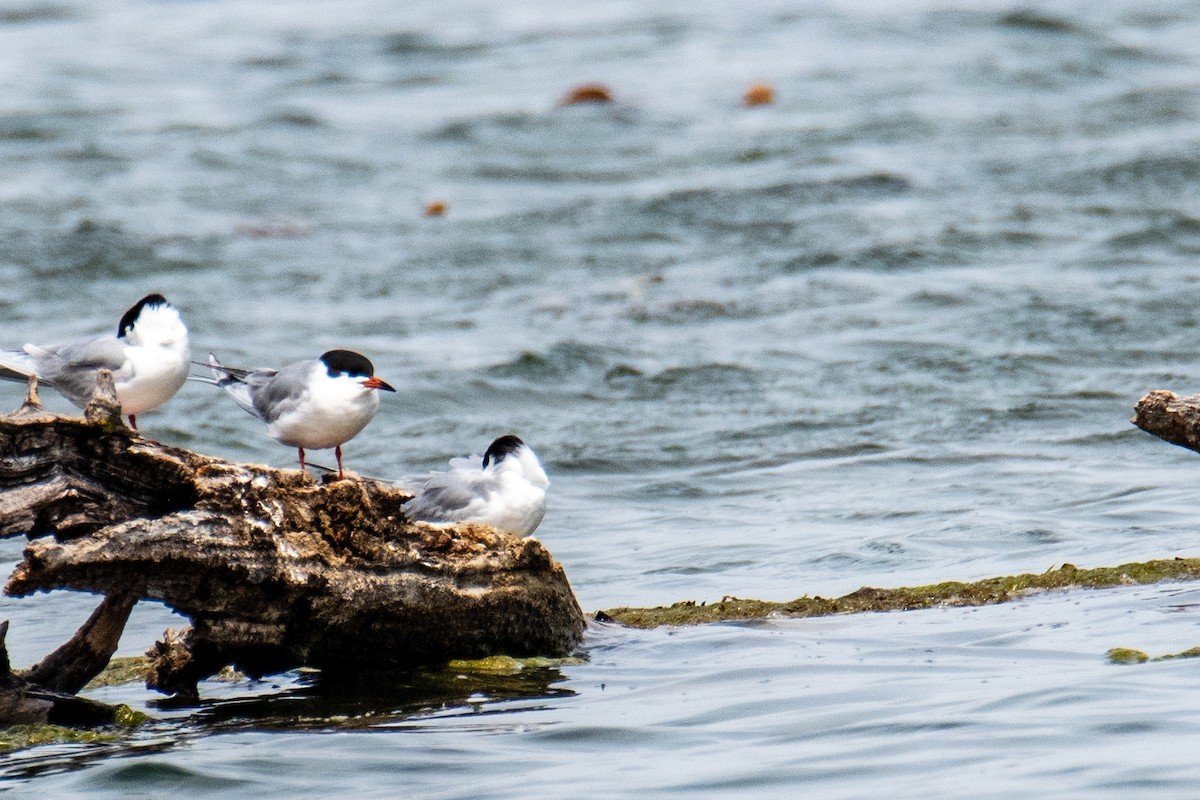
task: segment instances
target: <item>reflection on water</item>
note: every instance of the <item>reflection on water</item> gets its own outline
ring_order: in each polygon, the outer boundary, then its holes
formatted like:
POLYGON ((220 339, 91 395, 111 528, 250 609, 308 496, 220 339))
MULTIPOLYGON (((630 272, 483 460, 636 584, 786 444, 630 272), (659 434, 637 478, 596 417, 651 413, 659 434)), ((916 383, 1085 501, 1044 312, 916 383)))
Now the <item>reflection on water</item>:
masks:
POLYGON ((217 731, 244 730, 354 730, 380 727, 419 726, 424 718, 468 717, 483 714, 536 711, 558 698, 576 694, 561 685, 566 680, 556 666, 523 665, 522 661, 502 658, 500 666, 482 662, 468 662, 463 666, 358 674, 348 677, 322 675, 319 671, 302 672, 286 683, 286 689, 247 697, 237 696, 206 704, 193 713, 189 722, 217 731))
MULTIPOLYGON (((416 730, 437 720, 485 720, 489 715, 534 714, 549 707, 556 699, 574 696, 557 664, 583 662, 578 659, 518 659, 495 657, 478 661, 454 662, 444 667, 358 673, 351 676, 326 675, 317 670, 302 670, 255 681, 237 677, 202 684, 202 700, 198 705, 178 707, 167 698, 150 702, 151 720, 135 728, 117 728, 102 731, 98 741, 75 744, 68 742, 38 746, 8 755, 0 771, 0 778, 32 778, 43 774, 75 770, 116 758, 143 758, 188 745, 199 737, 240 732, 323 732, 397 729, 416 730)), ((137 785, 162 770, 139 763, 123 767, 123 775, 137 785)), ((136 688, 129 685, 112 690, 119 695, 136 695, 136 688)))

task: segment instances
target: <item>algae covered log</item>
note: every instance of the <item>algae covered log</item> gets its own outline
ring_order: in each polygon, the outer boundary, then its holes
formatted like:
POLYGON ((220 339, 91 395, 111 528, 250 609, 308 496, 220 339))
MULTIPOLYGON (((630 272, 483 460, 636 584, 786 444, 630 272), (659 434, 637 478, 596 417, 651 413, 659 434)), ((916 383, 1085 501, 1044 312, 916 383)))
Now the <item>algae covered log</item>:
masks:
MULTIPOLYGON (((350 670, 488 656, 492 654, 565 656, 581 642, 585 621, 562 569, 536 539, 519 539, 483 525, 435 526, 408 521, 403 506, 410 496, 386 483, 356 478, 319 483, 304 472, 238 464, 146 440, 122 425, 113 397, 99 393, 84 418, 51 415, 31 406, 0 420, 0 533, 28 533, 32 538, 4 591, 14 597, 57 588, 160 601, 191 619, 189 630, 160 644, 152 683, 163 690, 194 696, 196 682, 230 664, 253 676, 305 666, 350 670)), ((79 686, 98 671, 89 663, 66 683, 79 686)))
POLYGON ((687 601, 654 608, 615 608, 597 613, 599 619, 609 619, 631 627, 650 628, 666 625, 686 625, 755 619, 775 615, 790 617, 807 617, 879 611, 915 610, 936 607, 963 607, 995 604, 1021 598, 1040 591, 1108 587, 1200 579, 1200 559, 1177 558, 1086 569, 1069 564, 1045 572, 991 578, 973 582, 949 582, 924 586, 887 589, 864 587, 839 598, 803 597, 787 602, 774 602, 726 597, 719 602, 704 604, 687 601))

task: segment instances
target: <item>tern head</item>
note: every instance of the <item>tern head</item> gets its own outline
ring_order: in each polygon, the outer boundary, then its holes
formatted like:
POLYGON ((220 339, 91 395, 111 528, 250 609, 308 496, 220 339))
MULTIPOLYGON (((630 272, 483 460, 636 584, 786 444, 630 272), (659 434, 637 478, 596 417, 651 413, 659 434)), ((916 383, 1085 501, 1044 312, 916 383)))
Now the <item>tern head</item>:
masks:
POLYGON ((535 453, 516 435, 505 435, 494 440, 485 453, 482 463, 482 469, 498 469, 503 462, 505 469, 514 468, 519 470, 530 483, 543 488, 549 486, 549 481, 535 453))
POLYGON ((331 350, 322 354, 319 360, 325 365, 327 373, 331 378, 337 378, 343 376, 360 380, 361 385, 367 388, 395 392, 394 388, 374 375, 374 369, 370 360, 361 354, 347 350, 331 350))
POLYGON ((188 338, 187 330, 177 310, 160 293, 153 293, 144 297, 126 311, 119 321, 117 337, 137 346, 181 346, 186 349, 188 338))
POLYGON ((525 446, 523 441, 515 435, 505 435, 494 440, 488 448, 483 457, 482 466, 485 470, 491 464, 498 464, 508 456, 517 452, 525 446))
POLYGON ((516 435, 505 435, 494 440, 485 453, 482 463, 482 469, 499 469, 502 463, 505 469, 518 469, 531 484, 544 488, 549 485, 549 481, 535 453, 516 435))

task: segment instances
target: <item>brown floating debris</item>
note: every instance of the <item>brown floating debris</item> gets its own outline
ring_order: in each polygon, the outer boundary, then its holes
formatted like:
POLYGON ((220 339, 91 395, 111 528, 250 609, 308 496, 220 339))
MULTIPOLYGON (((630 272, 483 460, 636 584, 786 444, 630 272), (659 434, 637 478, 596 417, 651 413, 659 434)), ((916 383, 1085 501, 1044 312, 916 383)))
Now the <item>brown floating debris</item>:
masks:
POLYGON ((441 200, 435 200, 427 203, 424 209, 423 215, 427 217, 439 217, 444 215, 447 211, 447 204, 441 200))
POLYGON ((743 96, 743 105, 746 107, 755 107, 774 104, 776 100, 775 92, 772 86, 762 83, 749 86, 746 90, 743 96))
POLYGON ((578 85, 569 91, 560 101, 560 105, 566 106, 571 105, 593 103, 610 103, 614 99, 611 90, 603 83, 593 82, 578 85))

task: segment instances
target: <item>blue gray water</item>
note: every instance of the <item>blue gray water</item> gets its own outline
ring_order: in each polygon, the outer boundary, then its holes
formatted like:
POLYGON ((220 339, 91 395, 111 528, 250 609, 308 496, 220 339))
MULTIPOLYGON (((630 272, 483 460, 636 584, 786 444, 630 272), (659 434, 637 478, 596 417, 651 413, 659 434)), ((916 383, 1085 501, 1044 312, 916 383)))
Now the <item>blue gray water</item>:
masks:
MULTIPOLYGON (((436 467, 515 431, 539 450, 554 483, 540 538, 563 564, 585 610, 737 596, 773 599, 1139 559, 1196 555, 1196 456, 1135 431, 1126 420, 1149 388, 1195 389, 1200 259, 1200 9, 1190 2, 713 2, 570 4, 542 0, 302 3, 12 1, 0 5, 0 341, 10 345, 104 332, 144 292, 161 290, 186 312, 197 357, 211 350, 229 362, 273 366, 344 345, 365 351, 398 392, 345 454, 350 468, 385 478, 436 467), (605 81, 617 98, 610 106, 558 107, 559 97, 583 81, 605 81), (760 80, 776 87, 775 106, 741 108, 743 89, 760 80), (432 200, 448 204, 445 217, 422 216, 432 200)), ((1104 652, 1117 645, 1170 654, 1198 645, 1196 588, 1163 586, 1036 597, 1015 605, 642 632, 597 625, 581 662, 489 678, 462 691, 426 675, 394 676, 333 692, 301 672, 258 683, 207 683, 201 709, 160 710, 138 685, 94 693, 150 711, 159 721, 111 745, 47 745, 0 760, 0 792, 45 797, 232 796, 594 797, 891 796, 1180 796, 1195 791, 1200 695, 1194 661, 1109 665, 1104 652)), ((227 457, 288 466, 295 456, 209 387, 189 384, 163 411, 140 420, 149 436, 227 457)), ((76 628, 96 598, 61 593, 0 602, 17 664, 34 662, 76 628)), ((178 619, 159 606, 137 608, 120 653, 137 654, 178 619)), ((0 386, 0 406, 16 407, 21 388, 0 386)), ((0 543, 6 573, 22 544, 0 543)))

